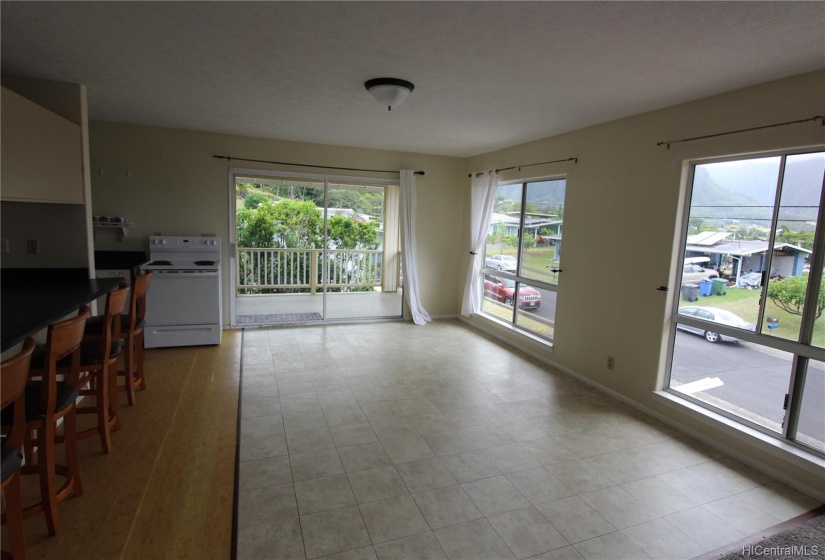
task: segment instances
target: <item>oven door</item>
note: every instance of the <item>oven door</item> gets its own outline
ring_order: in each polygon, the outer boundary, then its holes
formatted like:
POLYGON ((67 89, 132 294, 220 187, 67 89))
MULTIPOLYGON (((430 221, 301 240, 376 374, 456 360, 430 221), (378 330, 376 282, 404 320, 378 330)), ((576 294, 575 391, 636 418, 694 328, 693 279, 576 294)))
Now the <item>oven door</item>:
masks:
POLYGON ((209 325, 220 324, 220 271, 183 271, 155 270, 153 274, 150 289, 147 296, 146 326, 209 325))

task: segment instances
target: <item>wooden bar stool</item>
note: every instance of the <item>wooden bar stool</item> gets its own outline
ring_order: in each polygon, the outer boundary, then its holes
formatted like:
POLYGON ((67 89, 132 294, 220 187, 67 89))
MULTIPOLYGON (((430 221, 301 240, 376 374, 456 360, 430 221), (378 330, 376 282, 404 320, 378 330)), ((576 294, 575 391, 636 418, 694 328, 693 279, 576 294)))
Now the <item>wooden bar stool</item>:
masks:
MULTIPOLYGON (((23 442, 26 429, 26 411, 25 390, 27 382, 31 357, 36 342, 30 337, 25 341, 22 351, 15 356, 0 363, 0 394, 2 398, 2 410, 10 409, 11 421, 10 427, 2 447, 2 488, 5 498, 5 514, 11 558, 22 560, 27 558, 23 528, 23 516, 21 492, 21 473, 23 442)), ((7 552, 3 551, 4 558, 9 556, 7 552)))
POLYGON ((96 436, 100 438, 102 448, 105 453, 111 452, 111 430, 119 428, 119 419, 117 399, 117 360, 124 346, 121 331, 121 314, 125 306, 129 286, 123 282, 118 289, 108 293, 99 336, 84 338, 81 347, 81 362, 78 370, 83 373, 71 382, 80 389, 80 395, 95 397, 95 405, 78 407, 78 414, 95 414, 97 418, 97 426, 77 432, 77 439, 83 439, 96 436))
POLYGON ((82 495, 83 489, 79 474, 76 432, 76 402, 79 390, 71 383, 71 377, 77 377, 80 365, 80 349, 86 320, 90 312, 89 306, 83 305, 75 317, 49 325, 46 346, 35 349, 32 358, 32 364, 38 356, 43 368, 29 370, 30 379, 26 386, 26 431, 24 443, 27 464, 22 469, 23 474, 37 474, 40 480, 41 502, 23 509, 23 517, 28 518, 40 513, 45 513, 47 526, 51 535, 59 535, 61 528, 57 505, 71 493, 77 496, 82 495), (66 466, 55 463, 55 444, 61 441, 65 444, 66 466), (57 382, 58 364, 61 359, 69 363, 67 380, 57 382), (63 422, 64 437, 56 437, 57 423, 61 418, 63 422), (55 480, 58 475, 65 479, 64 485, 57 489, 55 480), (34 453, 35 445, 37 449, 36 457, 34 453), (31 378, 41 377, 39 381, 31 378))
MULTIPOLYGON (((121 333, 124 338, 124 369, 118 371, 118 376, 124 376, 124 384, 118 386, 118 392, 126 392, 129 406, 133 406, 135 402, 135 390, 146 390, 144 371, 144 330, 146 307, 146 299, 152 275, 150 271, 135 277, 132 287, 129 308, 129 314, 121 316, 121 333)), ((96 337, 100 335, 103 316, 96 316, 87 321, 85 337, 96 337)))

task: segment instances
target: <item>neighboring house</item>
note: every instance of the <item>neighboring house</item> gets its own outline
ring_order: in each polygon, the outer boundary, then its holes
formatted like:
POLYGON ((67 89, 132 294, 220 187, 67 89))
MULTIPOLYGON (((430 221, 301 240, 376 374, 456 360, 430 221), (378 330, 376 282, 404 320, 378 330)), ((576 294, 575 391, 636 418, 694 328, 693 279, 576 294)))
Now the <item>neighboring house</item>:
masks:
MULTIPOLYGON (((733 273, 738 279, 743 273, 754 272, 761 273, 765 270, 769 245, 768 241, 756 240, 737 240, 727 239, 734 234, 730 232, 703 232, 688 237, 685 254, 685 258, 706 256, 710 258, 710 263, 720 269, 725 256, 731 257, 734 263, 733 273)), ((798 276, 802 274, 805 260, 812 252, 796 245, 785 243, 775 243, 771 263, 771 274, 785 277, 792 276, 798 276)))

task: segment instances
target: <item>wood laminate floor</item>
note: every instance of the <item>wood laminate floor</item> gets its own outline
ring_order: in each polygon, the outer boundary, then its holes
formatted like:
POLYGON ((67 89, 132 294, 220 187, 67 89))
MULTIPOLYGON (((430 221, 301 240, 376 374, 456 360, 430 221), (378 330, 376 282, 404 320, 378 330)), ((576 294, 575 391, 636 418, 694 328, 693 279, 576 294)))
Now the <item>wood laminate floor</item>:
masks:
MULTIPOLYGON (((233 496, 241 338, 241 331, 226 331, 221 346, 157 349, 146 352, 147 391, 138 393, 136 406, 128 408, 124 394, 120 398, 123 429, 113 434, 113 451, 107 455, 101 452, 99 439, 88 439, 80 442, 81 474, 85 492, 82 496, 69 498, 58 506, 64 530, 58 537, 49 537, 43 515, 24 520, 29 559, 72 559, 229 558, 231 554, 233 496)), ((24 481, 24 500, 37 497, 36 476, 25 476, 24 481)), ((8 548, 3 527, 3 549, 8 548)))

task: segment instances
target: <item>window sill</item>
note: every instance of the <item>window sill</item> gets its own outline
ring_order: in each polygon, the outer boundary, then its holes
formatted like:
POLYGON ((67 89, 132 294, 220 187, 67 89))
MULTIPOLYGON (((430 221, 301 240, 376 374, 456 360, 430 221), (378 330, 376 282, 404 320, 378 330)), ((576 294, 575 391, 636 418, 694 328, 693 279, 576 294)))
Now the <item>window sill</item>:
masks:
POLYGON ((817 454, 739 423, 734 420, 678 396, 668 391, 654 391, 653 396, 654 400, 676 410, 713 428, 727 435, 735 438, 764 452, 774 456, 815 475, 822 476, 825 469, 825 459, 817 454))
POLYGON ((553 341, 532 334, 522 329, 515 327, 513 324, 483 313, 473 314, 470 318, 463 317, 459 317, 488 334, 500 340, 510 343, 513 341, 505 337, 512 335, 516 335, 521 338, 524 343, 541 345, 543 351, 552 351, 553 347, 553 341))

